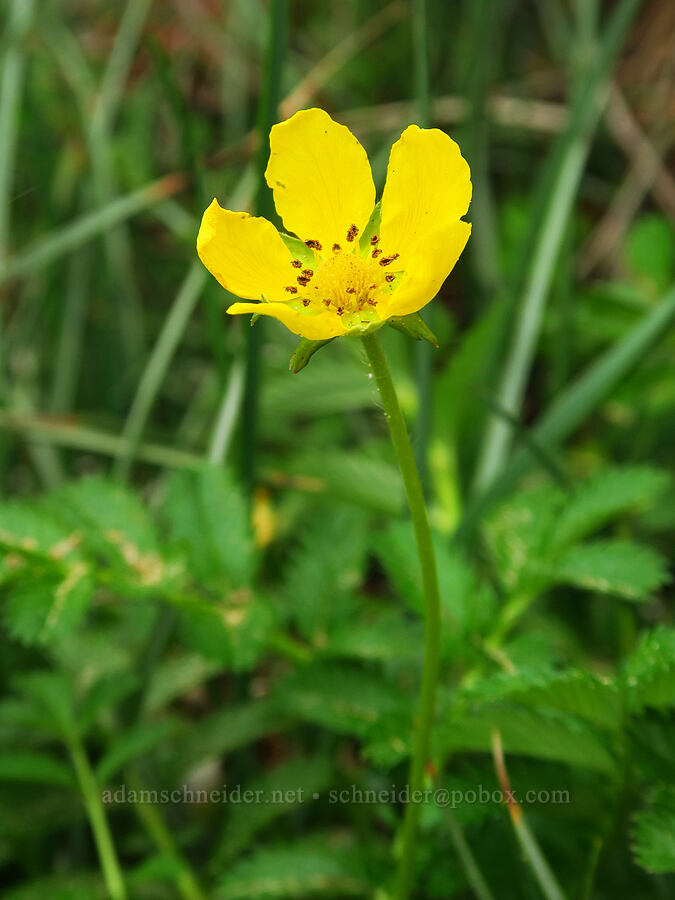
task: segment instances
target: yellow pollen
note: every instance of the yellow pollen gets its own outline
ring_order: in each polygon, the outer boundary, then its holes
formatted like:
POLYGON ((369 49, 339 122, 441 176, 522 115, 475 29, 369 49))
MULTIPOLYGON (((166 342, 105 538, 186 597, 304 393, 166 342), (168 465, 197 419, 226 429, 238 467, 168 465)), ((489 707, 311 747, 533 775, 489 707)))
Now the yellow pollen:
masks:
MULTIPOLYGON (((340 316, 357 312, 369 307, 374 307, 382 296, 390 293, 391 288, 389 283, 392 279, 386 277, 377 260, 373 260, 368 253, 364 259, 358 252, 344 252, 322 256, 317 253, 314 274, 306 290, 310 305, 319 310, 322 305, 340 316)), ((305 280, 304 273, 297 280, 302 284, 305 280)))

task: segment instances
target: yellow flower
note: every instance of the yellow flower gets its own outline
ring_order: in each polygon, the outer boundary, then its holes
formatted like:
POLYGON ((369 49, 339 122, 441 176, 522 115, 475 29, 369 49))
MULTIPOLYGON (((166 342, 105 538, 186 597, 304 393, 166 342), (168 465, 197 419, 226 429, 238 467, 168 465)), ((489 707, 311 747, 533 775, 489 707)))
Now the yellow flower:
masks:
POLYGON ((390 319, 416 312, 434 298, 462 252, 470 234, 470 225, 460 219, 466 214, 471 198, 470 170, 456 143, 440 130, 409 126, 392 147, 380 209, 375 207, 375 189, 366 152, 348 128, 333 121, 323 109, 302 110, 271 129, 271 153, 265 176, 284 226, 299 239, 281 235, 268 220, 221 208, 215 198, 204 214, 197 241, 198 254, 206 267, 231 294, 260 303, 233 303, 226 312, 264 314, 278 319, 295 333, 311 340, 323 340, 349 333, 361 333, 390 319))

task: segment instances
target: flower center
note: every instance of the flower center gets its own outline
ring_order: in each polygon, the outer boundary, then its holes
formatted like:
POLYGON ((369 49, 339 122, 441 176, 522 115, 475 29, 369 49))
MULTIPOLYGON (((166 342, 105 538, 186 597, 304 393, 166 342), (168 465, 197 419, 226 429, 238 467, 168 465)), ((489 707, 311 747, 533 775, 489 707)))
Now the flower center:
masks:
POLYGON ((306 308, 308 312, 319 312, 328 310, 339 316, 345 316, 355 324, 366 324, 379 319, 376 310, 378 302, 393 289, 396 276, 391 270, 399 254, 384 256, 377 246, 379 239, 377 235, 372 236, 368 250, 363 256, 357 243, 358 228, 353 224, 347 231, 345 245, 334 243, 330 249, 322 247, 318 241, 308 239, 305 244, 314 252, 315 268, 302 268, 303 263, 296 259, 291 262, 292 267, 303 271, 294 273, 297 284, 290 284, 286 289, 294 306, 306 308))

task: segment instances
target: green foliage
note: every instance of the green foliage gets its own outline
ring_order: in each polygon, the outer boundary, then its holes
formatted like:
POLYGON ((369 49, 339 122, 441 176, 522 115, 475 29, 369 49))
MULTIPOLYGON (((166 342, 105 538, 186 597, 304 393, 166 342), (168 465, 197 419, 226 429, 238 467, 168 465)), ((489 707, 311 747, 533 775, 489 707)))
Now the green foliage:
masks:
POLYGON ((639 864, 649 871, 655 873, 675 873, 675 788, 671 786, 663 786, 656 790, 646 806, 635 815, 632 835, 633 841, 633 851, 639 864))
POLYGON ((329 835, 322 841, 317 839, 258 851, 251 857, 238 863, 224 878, 217 896, 221 900, 270 900, 277 898, 334 897, 358 897, 367 895, 370 887, 353 849, 331 846, 329 835))

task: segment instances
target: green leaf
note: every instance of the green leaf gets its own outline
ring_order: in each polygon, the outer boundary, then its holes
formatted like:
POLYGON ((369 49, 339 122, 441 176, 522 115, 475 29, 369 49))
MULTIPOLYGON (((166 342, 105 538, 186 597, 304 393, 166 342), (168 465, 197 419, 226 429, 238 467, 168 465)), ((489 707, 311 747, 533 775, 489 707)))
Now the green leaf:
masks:
POLYGON ((299 259, 305 268, 314 268, 315 263, 315 259, 313 251, 305 245, 305 243, 296 237, 282 232, 280 232, 280 236, 295 259, 299 259))
POLYGON ((96 767, 96 776, 101 786, 109 783, 110 778, 116 774, 125 766, 132 761, 138 759, 169 739, 176 732, 178 722, 171 720, 158 721, 160 722, 141 723, 134 726, 116 739, 96 767))
POLYGON ((201 654, 192 653, 179 656, 159 663, 152 674, 144 696, 144 709, 150 715, 168 706, 171 702, 203 684, 223 669, 222 665, 216 661, 204 658, 201 654))
POLYGON ((15 782, 20 781, 34 782, 42 784, 72 787, 74 782, 70 768, 52 756, 45 753, 22 751, 13 752, 0 754, 0 780, 15 782))
MULTIPOLYGON (((223 864, 239 855, 251 842, 255 835, 278 818, 297 808, 300 804, 310 804, 314 802, 313 794, 322 792, 330 782, 332 767, 329 761, 322 757, 300 757, 282 763, 264 773, 253 781, 241 786, 241 796, 248 790, 255 799, 250 802, 228 800, 228 817, 220 844, 215 853, 216 863, 223 864)), ((235 796, 230 786, 230 797, 235 796)))
POLYGON ((418 311, 402 317, 390 317, 385 324, 418 341, 426 341, 434 347, 438 349, 439 345, 438 340, 418 311))
POLYGON ((334 665, 312 665, 291 675, 278 685, 276 697, 279 707, 287 716, 314 723, 336 733, 366 736, 380 720, 404 709, 407 713, 410 702, 393 684, 386 683, 379 677, 356 668, 334 665))
POLYGON ((198 473, 176 473, 172 476, 163 510, 172 536, 187 551, 190 568, 196 578, 221 585, 224 576, 232 587, 239 588, 249 584, 255 570, 257 561, 246 503, 240 489, 227 471, 216 467, 209 467, 198 473))
POLYGON ((566 551, 551 566, 544 566, 546 573, 554 583, 564 583, 600 593, 616 595, 628 600, 641 601, 649 599, 656 590, 668 582, 670 578, 666 561, 660 554, 650 548, 631 541, 616 540, 612 541, 599 541, 573 547, 566 551))
POLYGON ((217 662, 222 666, 230 666, 236 670, 244 670, 253 668, 266 648, 267 641, 274 622, 274 610, 269 602, 256 596, 246 589, 239 589, 218 600, 201 602, 184 606, 181 612, 181 632, 184 642, 204 656, 217 662))
POLYGON ((622 683, 626 695, 628 707, 635 716, 647 707, 658 709, 675 706, 675 628, 659 627, 643 635, 637 647, 625 663, 622 672, 622 683))
POLYGON ((327 644, 323 652, 325 656, 352 658, 375 661, 419 660, 423 651, 424 640, 422 623, 409 618, 394 610, 386 610, 369 617, 362 616, 337 623, 330 631, 327 644))
POLYGON ((45 644, 63 638, 74 631, 84 618, 93 594, 94 586, 88 565, 80 560, 68 565, 61 565, 54 571, 48 573, 40 572, 39 568, 33 569, 9 588, 4 613, 5 622, 12 637, 25 644, 45 644))
POLYGON ((326 836, 321 842, 317 839, 261 850, 232 867, 220 882, 220 887, 215 896, 217 900, 272 900, 276 898, 292 898, 300 900, 311 897, 349 897, 370 896, 372 888, 368 883, 354 848, 340 848, 326 836))
POLYGON ((669 785, 660 787, 654 791, 647 806, 635 815, 632 833, 633 852, 638 863, 649 872, 661 874, 675 873, 675 787, 669 785))
POLYGON ((330 515, 325 507, 304 522, 299 538, 299 546, 293 553, 286 575, 284 592, 288 600, 288 607, 303 636, 320 645, 326 642, 326 634, 332 623, 351 610, 349 596, 361 585, 367 547, 367 519, 359 509, 343 506, 332 509, 330 515))
POLYGON ((575 493, 569 499, 556 521, 553 538, 556 546, 567 545, 589 535, 624 512, 646 506, 666 490, 670 482, 668 474, 660 470, 644 466, 604 468, 585 482, 575 485, 575 493))
POLYGON ((323 340, 312 340, 302 337, 299 342, 290 360, 289 367, 290 371, 294 374, 298 373, 307 366, 310 360, 317 351, 335 339, 331 338, 323 340))
POLYGON ((555 761, 609 773, 615 773, 616 763, 604 738, 588 724, 574 717, 555 710, 535 709, 510 703, 501 703, 488 707, 481 707, 474 711, 451 710, 444 714, 437 730, 436 742, 443 752, 470 751, 491 752, 492 734, 495 729, 500 730, 505 753, 555 761))

